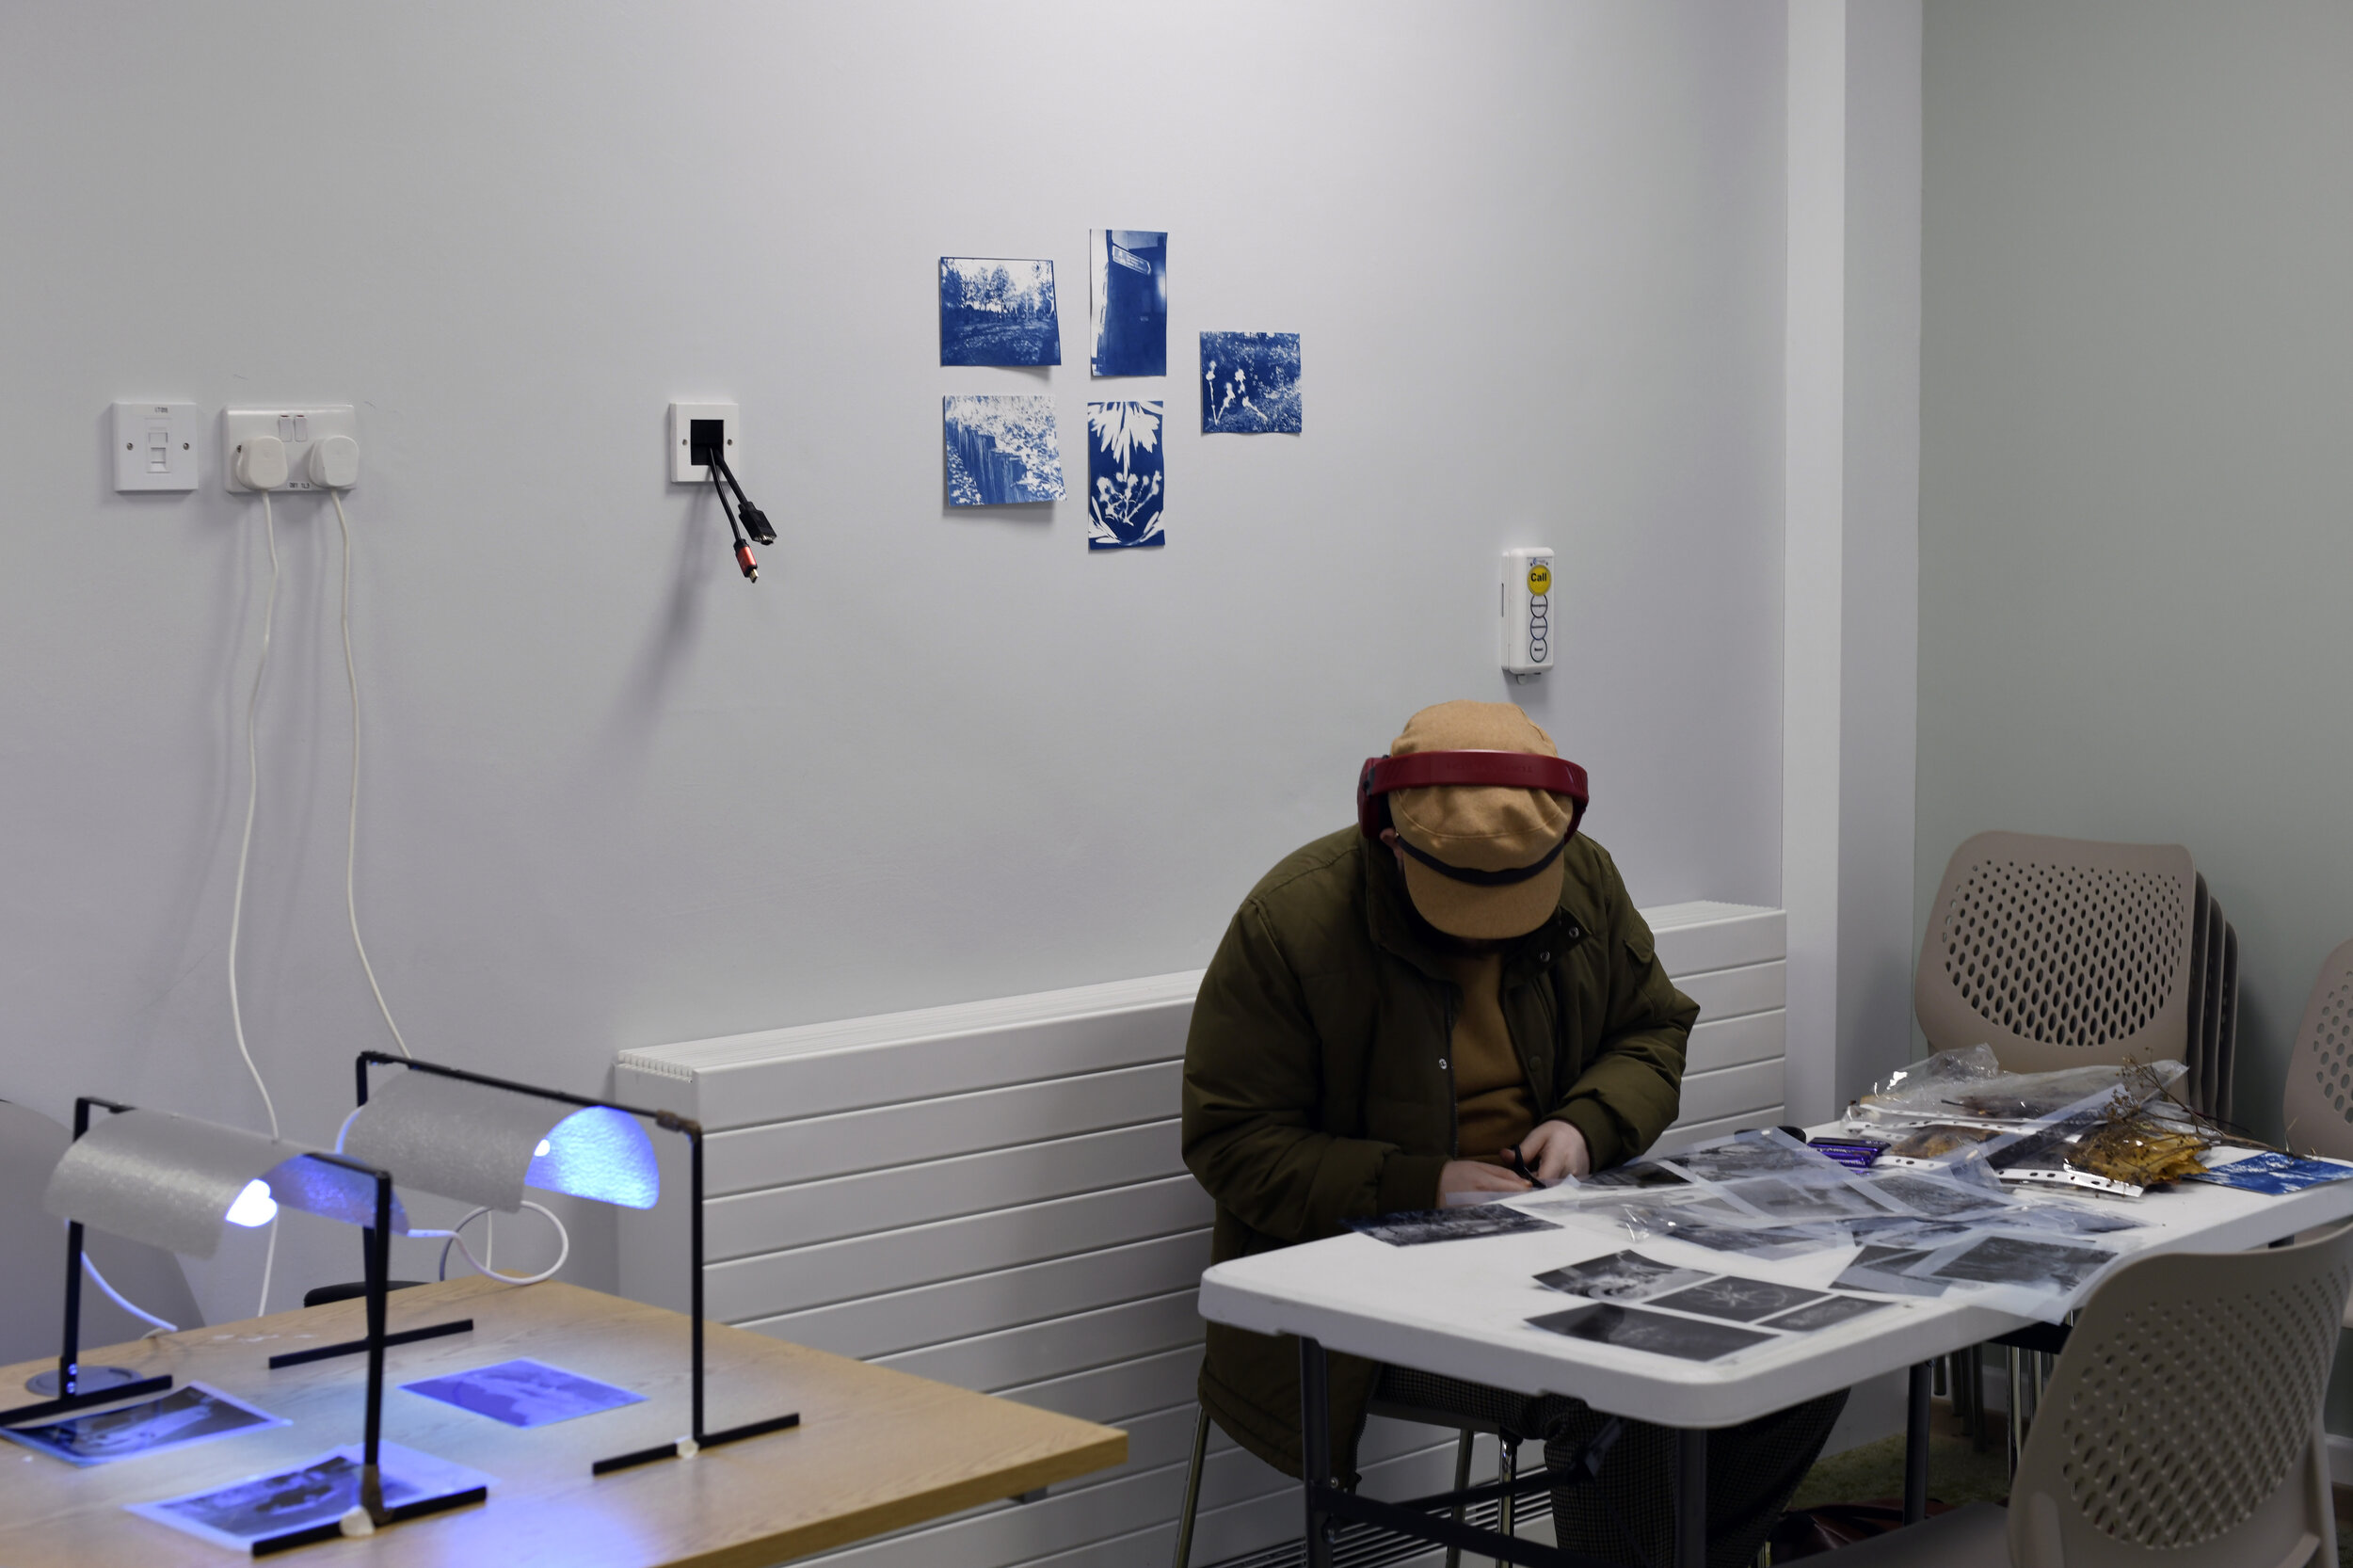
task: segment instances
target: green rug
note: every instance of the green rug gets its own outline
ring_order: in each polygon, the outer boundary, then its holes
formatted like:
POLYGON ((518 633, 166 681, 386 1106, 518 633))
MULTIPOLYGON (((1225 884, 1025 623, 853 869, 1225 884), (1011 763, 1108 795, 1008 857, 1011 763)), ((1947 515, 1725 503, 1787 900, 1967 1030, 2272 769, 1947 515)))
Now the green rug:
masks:
MULTIPOLYGON (((1902 1498, 1906 1440, 1898 1434, 1823 1458, 1812 1467, 1788 1507, 1793 1511, 1829 1503, 1902 1498)), ((1997 1444, 1980 1454, 1964 1436, 1933 1435, 1930 1442, 1929 1494, 1932 1499, 1953 1506, 1980 1501, 2001 1504, 2007 1500, 2008 1487, 2004 1451, 1997 1444)))

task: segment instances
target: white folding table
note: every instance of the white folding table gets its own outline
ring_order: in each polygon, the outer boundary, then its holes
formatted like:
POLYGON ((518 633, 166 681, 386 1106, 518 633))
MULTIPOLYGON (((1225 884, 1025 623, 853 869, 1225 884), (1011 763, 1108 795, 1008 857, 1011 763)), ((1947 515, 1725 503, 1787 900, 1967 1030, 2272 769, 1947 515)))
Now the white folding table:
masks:
MULTIPOLYGON (((1522 1393, 1575 1396, 1599 1411, 1678 1429, 1675 1568, 1704 1568, 1705 1558, 1705 1432, 1748 1421, 1902 1368, 1912 1372, 1908 1469, 1925 1488, 1929 1365, 1937 1358, 2018 1329, 2032 1320, 1975 1304, 1958 1288, 1950 1299, 1892 1299, 1889 1308, 1713 1363, 1696 1363, 1575 1339, 1529 1325, 1527 1319, 1574 1306, 1577 1300, 1536 1284, 1534 1274, 1634 1246, 1662 1262, 1824 1288, 1855 1256, 1852 1246, 1771 1262, 1673 1241, 1638 1240, 1593 1208, 1529 1207, 1560 1229, 1401 1246, 1353 1234, 1219 1264, 1203 1275, 1198 1306, 1204 1318, 1258 1333, 1297 1335, 1301 1342, 1305 1500, 1309 1568, 1327 1568, 1326 1519, 1350 1519, 1536 1568, 1580 1568, 1593 1560, 1468 1527, 1425 1510, 1454 1499, 1424 1499, 1420 1508, 1356 1497, 1329 1485, 1328 1406, 1322 1395, 1326 1349, 1522 1393)), ((2302 1230, 2353 1218, 2353 1180, 2277 1197, 2194 1181, 2136 1200, 2076 1199, 2147 1222, 2142 1229, 2092 1239, 2128 1252, 2236 1251, 2280 1242, 2302 1230)), ((1513 1490, 1542 1486, 1540 1473, 1513 1490)))

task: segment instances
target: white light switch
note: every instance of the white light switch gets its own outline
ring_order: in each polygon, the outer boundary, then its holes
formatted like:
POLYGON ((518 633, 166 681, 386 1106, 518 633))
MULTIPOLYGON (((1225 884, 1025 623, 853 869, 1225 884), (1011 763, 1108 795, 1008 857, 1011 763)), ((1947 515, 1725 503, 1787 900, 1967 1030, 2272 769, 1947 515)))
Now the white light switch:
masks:
POLYGON ((118 402, 112 406, 112 455, 116 491, 190 491, 198 488, 197 411, 195 404, 118 402))

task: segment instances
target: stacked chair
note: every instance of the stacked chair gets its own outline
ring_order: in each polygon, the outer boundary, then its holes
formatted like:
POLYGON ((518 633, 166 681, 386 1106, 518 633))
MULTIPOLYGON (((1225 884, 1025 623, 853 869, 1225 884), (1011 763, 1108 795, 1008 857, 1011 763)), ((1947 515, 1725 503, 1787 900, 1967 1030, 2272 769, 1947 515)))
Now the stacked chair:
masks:
POLYGON ((2237 1016, 2237 937, 2182 845, 2121 844, 1990 831, 1967 839, 1952 856, 1934 904, 1914 977, 1914 1011, 1932 1051, 1987 1043, 2007 1070, 2025 1072, 2171 1059, 2187 1064, 2186 1097, 2206 1115, 2229 1117, 2237 1016))
MULTIPOLYGON (((2237 939, 2185 847, 2105 842, 1989 831, 1965 840, 1952 855, 1931 910, 1914 978, 1914 1012, 1931 1051, 1989 1045, 2005 1069, 2021 1073, 2172 1059, 2185 1063, 2185 1097, 2202 1113, 2221 1119, 2230 1116, 2237 1014, 2237 939)), ((2009 1361, 2009 1463, 2019 1464, 2029 1407, 2048 1378, 2068 1329, 2039 1323, 1999 1337, 2009 1361)), ((1979 1443, 1986 1439, 1987 1415, 1981 1399, 1983 1346, 1952 1356, 1939 1378, 1979 1443)))

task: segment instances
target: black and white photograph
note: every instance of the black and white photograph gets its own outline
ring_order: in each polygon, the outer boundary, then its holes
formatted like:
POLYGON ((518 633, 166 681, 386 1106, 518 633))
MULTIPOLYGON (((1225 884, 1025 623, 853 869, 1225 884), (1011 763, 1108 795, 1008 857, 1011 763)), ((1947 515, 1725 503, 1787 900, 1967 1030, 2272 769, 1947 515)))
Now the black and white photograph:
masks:
POLYGON ((950 395, 943 399, 947 490, 953 505, 997 505, 1057 501, 1065 494, 1053 398, 1042 395, 950 395))
POLYGON ((536 1427, 643 1401, 646 1396, 527 1358, 518 1358, 462 1372, 402 1384, 403 1389, 519 1427, 536 1427))
POLYGON ((285 1421, 204 1384, 191 1383, 152 1399, 118 1408, 84 1414, 37 1425, 0 1429, 10 1440, 77 1465, 88 1465, 154 1454, 236 1434, 287 1425, 285 1421))
POLYGON ((2090 1281, 2119 1256, 2105 1248, 2072 1244, 2016 1235, 1988 1235, 1977 1240, 1929 1256, 1912 1270, 1919 1277, 1978 1285, 2018 1287, 2055 1293, 2072 1293, 2090 1281))
POLYGON ((951 366, 1048 366, 1062 363, 1053 262, 1047 260, 941 257, 939 282, 940 364, 951 366))
POLYGON ((1449 1240, 1558 1229, 1555 1224, 1497 1204, 1461 1208, 1400 1212, 1369 1220, 1351 1222, 1351 1229, 1394 1245, 1414 1245, 1449 1240))
POLYGON ((1865 1245, 1833 1283, 1834 1288, 1901 1296, 1940 1297, 1951 1288, 1948 1281, 1915 1277, 1904 1272, 1933 1256, 1926 1250, 1891 1246, 1865 1245))
POLYGON ((1891 1304, 1850 1296, 1832 1294, 1815 1302, 1765 1320, 1763 1326, 1787 1332, 1809 1332, 1833 1326, 1868 1314, 1888 1309, 1891 1304))
POLYGON ((1547 1288, 1596 1301, 1639 1301, 1692 1285, 1708 1277, 1704 1271, 1659 1263, 1629 1249, 1608 1256, 1539 1273, 1533 1277, 1547 1288))
POLYGON ((1743 1211, 1712 1204, 1693 1205, 1623 1206, 1619 1211, 1626 1231, 1638 1240, 1673 1240, 1717 1251, 1770 1258, 1793 1256, 1851 1244, 1844 1226, 1823 1224, 1803 1225, 1760 1224, 1743 1211))
POLYGON ((1300 336, 1294 333, 1203 331, 1200 335, 1200 359, 1203 382, 1202 432, 1233 434, 1302 433, 1303 427, 1300 336))
POLYGON ((1720 1183, 1784 1172, 1844 1171, 1833 1160, 1785 1135, 1764 1131, 1750 1131, 1708 1144, 1687 1149, 1667 1158, 1667 1161, 1687 1176, 1704 1181, 1720 1183))
POLYGON ((1751 1322, 1827 1299, 1822 1292, 1770 1281, 1726 1274, 1668 1295, 1653 1298, 1650 1305, 1739 1322, 1751 1322))
MULTIPOLYGON (((358 1503, 361 1454, 359 1446, 343 1447, 301 1464, 267 1471, 197 1492, 152 1502, 125 1505, 126 1511, 221 1546, 243 1550, 259 1539, 333 1521, 358 1503)), ((379 1446, 383 1497, 389 1505, 493 1484, 492 1477, 388 1441, 379 1446)))
POLYGON ((1715 1361, 1769 1339, 1773 1336, 1753 1330, 1611 1304, 1595 1304, 1528 1319, 1532 1326, 1574 1338, 1695 1362, 1715 1361))
POLYGON ((1159 376, 1167 374, 1167 232, 1155 231, 1091 230, 1091 295, 1094 323, 1093 376, 1159 376))

